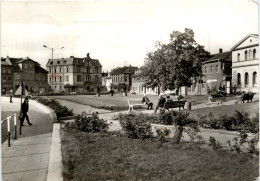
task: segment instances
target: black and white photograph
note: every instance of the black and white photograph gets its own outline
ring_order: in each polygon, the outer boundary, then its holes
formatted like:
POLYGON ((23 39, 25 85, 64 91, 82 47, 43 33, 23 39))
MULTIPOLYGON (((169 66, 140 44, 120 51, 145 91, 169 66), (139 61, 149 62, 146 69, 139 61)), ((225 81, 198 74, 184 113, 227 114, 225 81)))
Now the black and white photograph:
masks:
POLYGON ((259 91, 258 87, 259 55, 259 0, 92 0, 70 1, 63 0, 45 1, 22 1, 2 0, 0 4, 1 81, 1 176, 0 180, 7 181, 232 181, 259 181, 259 91))

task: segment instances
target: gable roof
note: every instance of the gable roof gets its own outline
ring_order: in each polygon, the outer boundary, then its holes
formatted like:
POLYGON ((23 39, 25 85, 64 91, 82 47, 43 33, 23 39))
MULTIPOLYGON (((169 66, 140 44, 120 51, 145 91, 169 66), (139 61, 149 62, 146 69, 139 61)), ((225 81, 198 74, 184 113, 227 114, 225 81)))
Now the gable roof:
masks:
POLYGON ((122 74, 134 74, 135 72, 138 68, 139 67, 135 67, 129 66, 127 67, 121 67, 114 69, 111 71, 111 75, 122 74))
POLYGON ((250 37, 254 37, 257 38, 260 36, 257 34, 249 34, 246 36, 236 44, 234 44, 236 45, 231 48, 231 51, 238 47, 240 45, 247 39, 250 37))

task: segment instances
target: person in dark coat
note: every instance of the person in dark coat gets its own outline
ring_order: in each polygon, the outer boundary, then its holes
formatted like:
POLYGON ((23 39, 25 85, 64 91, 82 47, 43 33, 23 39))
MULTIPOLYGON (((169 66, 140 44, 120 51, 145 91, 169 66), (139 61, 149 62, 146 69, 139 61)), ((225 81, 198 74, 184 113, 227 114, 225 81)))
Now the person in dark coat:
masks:
POLYGON ((13 103, 12 99, 13 95, 13 90, 11 88, 10 93, 10 103, 13 103))
POLYGON ((164 95, 160 94, 157 106, 156 105, 155 113, 156 113, 159 107, 163 107, 166 101, 166 99, 162 96, 164 95))
POLYGON ((25 117, 27 121, 30 126, 33 124, 31 122, 30 124, 29 118, 27 114, 27 113, 29 110, 29 100, 27 96, 22 104, 21 108, 22 112, 21 122, 21 126, 25 126, 23 124, 24 122, 25 117))
POLYGON ((145 93, 144 96, 142 100, 143 103, 147 105, 148 105, 148 106, 147 110, 151 109, 152 111, 153 107, 153 104, 146 95, 145 93))

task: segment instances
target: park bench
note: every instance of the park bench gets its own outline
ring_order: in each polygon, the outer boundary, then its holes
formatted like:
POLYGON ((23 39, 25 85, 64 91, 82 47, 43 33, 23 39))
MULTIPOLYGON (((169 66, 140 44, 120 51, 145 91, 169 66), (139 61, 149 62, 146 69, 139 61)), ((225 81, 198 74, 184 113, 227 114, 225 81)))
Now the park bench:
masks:
POLYGON ((134 106, 147 106, 147 104, 143 103, 143 100, 141 99, 128 99, 128 104, 129 108, 128 111, 131 111, 132 110, 133 112, 134 106))
POLYGON ((169 101, 165 102, 163 108, 161 109, 166 110, 164 109, 169 110, 171 108, 177 108, 178 107, 180 111, 181 106, 184 110, 184 108, 186 101, 170 101, 168 102, 169 101))
POLYGON ((205 104, 208 106, 214 104, 221 105, 219 104, 223 105, 223 101, 224 103, 226 101, 226 97, 221 95, 211 95, 210 97, 209 95, 208 102, 205 104))
POLYGON ((243 104, 246 99, 248 103, 250 99, 252 103, 252 100, 254 96, 254 94, 244 94, 242 98, 241 96, 241 102, 242 100, 243 104))

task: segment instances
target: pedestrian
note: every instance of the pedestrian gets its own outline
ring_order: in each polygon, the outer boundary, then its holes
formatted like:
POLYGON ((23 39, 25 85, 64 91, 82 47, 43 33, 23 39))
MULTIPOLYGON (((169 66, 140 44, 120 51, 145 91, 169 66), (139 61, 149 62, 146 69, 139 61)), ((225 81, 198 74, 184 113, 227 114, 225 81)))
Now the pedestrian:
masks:
POLYGON ((159 97, 158 103, 156 107, 155 112, 156 113, 159 107, 164 107, 164 105, 166 101, 166 99, 162 96, 164 95, 160 94, 159 97))
POLYGON ((31 122, 30 124, 29 117, 27 114, 27 113, 29 110, 29 100, 27 96, 22 104, 21 109, 22 113, 21 122, 21 126, 25 126, 23 125, 25 117, 27 121, 30 126, 33 124, 31 122))
POLYGON ((234 90, 234 95, 236 95, 237 86, 235 84, 233 88, 234 90))
POLYGON ((10 103, 13 103, 12 99, 13 95, 13 90, 11 88, 10 93, 10 103))
POLYGON ((171 99, 169 95, 167 95, 166 98, 166 102, 173 102, 173 100, 171 99))
POLYGON ((142 100, 143 103, 147 105, 148 105, 148 106, 147 110, 151 109, 152 111, 153 107, 153 104, 146 95, 145 93, 144 96, 142 100))

